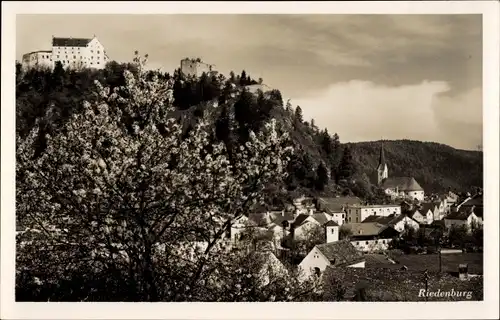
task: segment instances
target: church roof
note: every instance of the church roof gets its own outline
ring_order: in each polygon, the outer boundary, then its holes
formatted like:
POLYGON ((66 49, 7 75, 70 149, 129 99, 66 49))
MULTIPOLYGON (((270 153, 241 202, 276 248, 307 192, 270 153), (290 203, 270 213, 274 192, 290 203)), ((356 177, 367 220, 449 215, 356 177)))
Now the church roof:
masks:
POLYGON ((384 179, 382 183, 382 188, 385 189, 393 189, 397 188, 402 191, 423 191, 423 189, 413 177, 390 177, 385 179, 384 179))

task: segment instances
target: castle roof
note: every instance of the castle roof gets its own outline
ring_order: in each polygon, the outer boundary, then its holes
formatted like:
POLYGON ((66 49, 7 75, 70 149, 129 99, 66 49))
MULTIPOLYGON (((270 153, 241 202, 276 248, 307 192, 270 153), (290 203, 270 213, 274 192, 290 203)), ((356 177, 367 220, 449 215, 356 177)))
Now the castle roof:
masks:
POLYGON ((390 177, 385 179, 384 179, 382 183, 382 188, 385 189, 396 189, 396 188, 401 191, 423 191, 423 189, 413 177, 390 177))
POLYGON ((60 38, 54 37, 52 41, 52 46, 63 47, 86 47, 89 42, 93 40, 92 39, 86 38, 60 38))

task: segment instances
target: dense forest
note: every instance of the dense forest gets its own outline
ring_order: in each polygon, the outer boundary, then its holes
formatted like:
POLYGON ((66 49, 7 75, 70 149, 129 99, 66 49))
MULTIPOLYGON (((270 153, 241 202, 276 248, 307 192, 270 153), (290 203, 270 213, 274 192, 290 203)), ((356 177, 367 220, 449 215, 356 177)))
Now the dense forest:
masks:
MULTIPOLYGON (((216 138, 234 150, 248 139, 249 130, 258 131, 267 120, 274 118, 291 136, 295 151, 288 168, 289 175, 284 186, 270 186, 268 205, 278 205, 300 194, 329 196, 343 194, 353 194, 364 198, 369 202, 382 200, 381 192, 375 185, 374 173, 377 165, 380 142, 347 143, 341 144, 338 134, 317 127, 313 119, 306 121, 300 106, 293 106, 290 101, 284 101, 279 90, 252 94, 244 89, 246 85, 262 83, 263 79, 255 80, 243 70, 238 76, 232 71, 227 78, 221 74, 203 75, 199 78, 186 77, 177 69, 171 74, 151 71, 151 76, 155 75, 173 81, 173 93, 177 116, 181 118, 187 132, 198 119, 210 111, 217 134, 216 138), (237 122, 239 130, 232 130, 232 122, 237 122), (217 108, 208 108, 216 103, 217 108)), ((134 65, 111 62, 103 70, 66 70, 58 63, 53 71, 40 69, 23 70, 18 63, 16 67, 16 129, 20 136, 25 136, 36 123, 40 124, 39 153, 44 151, 44 133, 59 130, 71 114, 80 111, 84 100, 93 101, 92 91, 96 80, 113 89, 124 84, 123 72, 126 68, 133 69, 134 65)), ((457 150, 440 144, 405 140, 384 142, 390 176, 406 175, 415 177, 427 192, 442 192, 451 189, 462 191, 475 186, 482 186, 482 152, 457 150)))

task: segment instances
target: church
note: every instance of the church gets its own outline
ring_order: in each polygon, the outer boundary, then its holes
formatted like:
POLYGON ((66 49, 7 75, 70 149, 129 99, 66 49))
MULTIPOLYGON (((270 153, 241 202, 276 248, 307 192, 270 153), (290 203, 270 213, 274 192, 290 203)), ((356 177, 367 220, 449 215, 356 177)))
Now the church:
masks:
POLYGON ((423 189, 413 177, 389 177, 388 172, 388 167, 385 158, 383 143, 382 143, 380 151, 379 162, 377 170, 378 185, 383 189, 386 194, 391 196, 392 199, 398 198, 402 198, 414 200, 423 201, 425 195, 423 189))

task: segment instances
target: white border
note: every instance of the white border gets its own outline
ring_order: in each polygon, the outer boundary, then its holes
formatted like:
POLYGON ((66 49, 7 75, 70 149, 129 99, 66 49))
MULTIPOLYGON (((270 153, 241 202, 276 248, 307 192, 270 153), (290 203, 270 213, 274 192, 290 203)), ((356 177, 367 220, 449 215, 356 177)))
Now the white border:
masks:
POLYGON ((486 1, 386 2, 170 2, 98 2, 42 2, 2 2, 2 94, 1 123, 2 140, 1 149, 1 261, 1 319, 102 319, 106 318, 113 319, 255 319, 331 319, 335 318, 406 319, 498 318, 499 294, 498 278, 499 212, 498 198, 499 192, 499 77, 499 3, 495 1, 486 1), (485 279, 484 288, 485 298, 484 302, 434 303, 338 303, 262 303, 258 304, 228 303, 70 303, 14 303, 14 274, 15 252, 14 234, 15 226, 15 186, 15 117, 14 72, 16 27, 15 14, 63 13, 93 14, 102 13, 114 14, 183 13, 263 13, 400 14, 483 14, 483 107, 484 131, 483 146, 485 158, 484 167, 485 201, 487 216, 485 230, 485 279))

